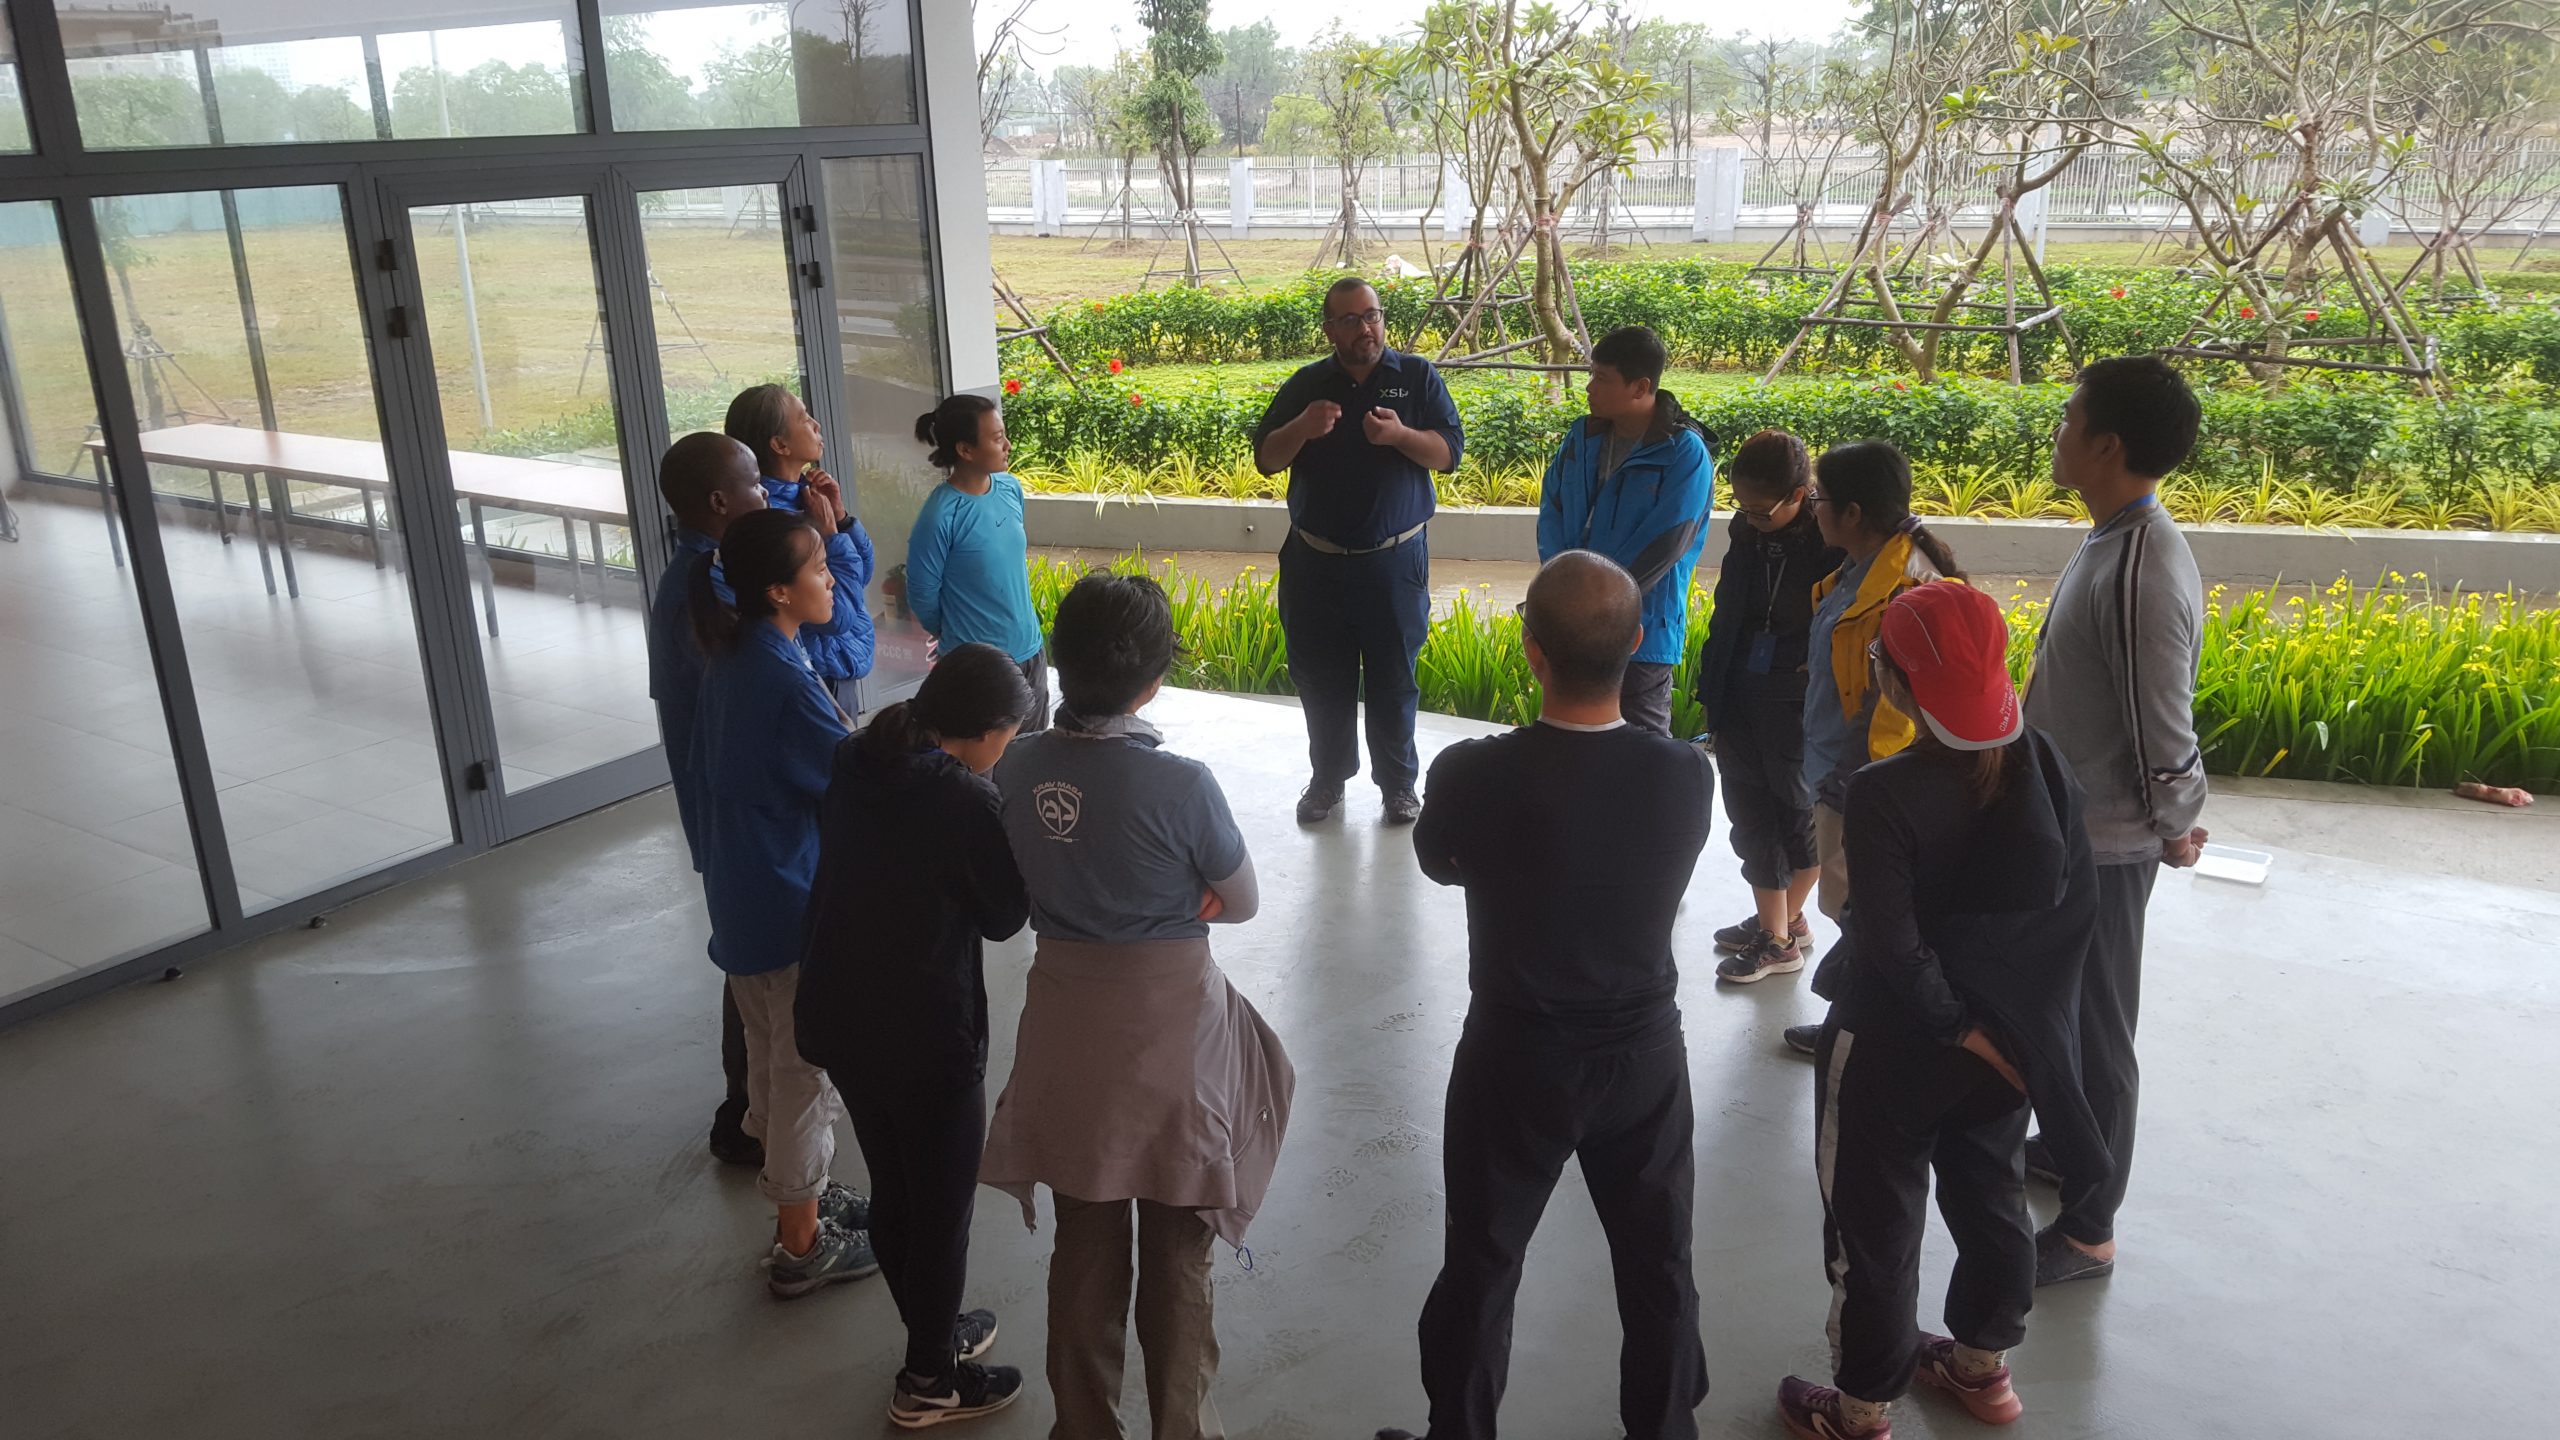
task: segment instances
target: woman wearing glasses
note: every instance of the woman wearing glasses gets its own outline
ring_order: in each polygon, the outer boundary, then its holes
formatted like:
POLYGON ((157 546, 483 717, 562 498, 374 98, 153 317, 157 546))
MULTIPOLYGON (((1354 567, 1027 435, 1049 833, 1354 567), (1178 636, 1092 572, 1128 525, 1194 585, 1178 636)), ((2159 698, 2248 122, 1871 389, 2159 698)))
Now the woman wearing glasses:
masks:
POLYGON ((1764 430, 1743 441, 1727 470, 1735 509, 1694 688, 1714 740, 1733 847, 1754 897, 1754 913, 1716 933, 1719 978, 1740 984, 1803 968, 1811 943, 1803 911, 1818 876, 1812 793, 1803 776, 1804 711, 1815 586, 1843 563, 1844 553, 1824 540, 1808 497, 1812 478, 1809 452, 1800 438, 1781 430, 1764 430))
MULTIPOLYGON (((1873 687, 1867 648, 1879 635, 1886 606, 1898 595, 1927 582, 1965 578, 1951 551, 1912 515, 1910 467, 1898 448, 1881 440, 1833 446, 1816 465, 1816 483, 1808 498, 1823 540, 1846 555, 1839 568, 1816 586, 1808 644, 1802 774, 1814 797, 1819 909, 1837 924, 1849 900, 1851 880, 1841 837, 1848 781, 1861 767, 1905 749, 1914 735, 1914 723, 1873 687)), ((1811 1054, 1818 1026, 1788 1028, 1785 1042, 1802 1053, 1811 1054)), ((1826 993, 1825 975, 1817 973, 1815 990, 1826 993)))

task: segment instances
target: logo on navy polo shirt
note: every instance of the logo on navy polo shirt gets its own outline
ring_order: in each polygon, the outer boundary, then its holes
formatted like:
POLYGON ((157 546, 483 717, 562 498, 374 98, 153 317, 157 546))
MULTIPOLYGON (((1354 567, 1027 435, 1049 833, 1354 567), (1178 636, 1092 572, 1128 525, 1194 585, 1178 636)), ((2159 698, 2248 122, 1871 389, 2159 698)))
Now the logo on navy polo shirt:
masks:
POLYGON ((1079 788, 1069 783, 1052 781, 1035 785, 1033 792, 1035 812, 1052 839, 1073 843, 1072 833, 1080 819, 1082 795, 1079 788))
POLYGON ((1407 398, 1410 394, 1409 390, 1402 388, 1380 390, 1380 398, 1394 399, 1407 398))

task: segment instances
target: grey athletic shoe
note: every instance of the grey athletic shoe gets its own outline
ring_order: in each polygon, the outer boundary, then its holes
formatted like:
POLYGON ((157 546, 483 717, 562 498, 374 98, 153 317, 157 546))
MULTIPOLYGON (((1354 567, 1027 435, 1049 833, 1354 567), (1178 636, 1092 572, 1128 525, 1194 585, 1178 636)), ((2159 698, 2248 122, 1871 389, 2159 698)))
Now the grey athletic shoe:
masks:
POLYGON ((871 1207, 869 1198, 837 1182, 829 1181, 826 1189, 819 1198, 819 1211, 822 1222, 831 1222, 846 1230, 868 1232, 871 1207))
POLYGON ((865 1278, 877 1273, 879 1266, 866 1232, 848 1230, 821 1219, 813 1248, 807 1255, 794 1256, 776 1242, 769 1257, 768 1288, 778 1298, 797 1298, 834 1283, 865 1278))
POLYGON ((1818 1023, 1786 1027, 1782 1034, 1783 1043, 1792 1052, 1808 1056, 1815 1054, 1821 1028, 1818 1023))
POLYGON ((2112 1273, 2115 1261, 2090 1255, 2071 1244, 2056 1227, 2050 1226, 2036 1233, 2035 1242, 2037 1263, 2035 1285, 2039 1288, 2081 1279, 2104 1277, 2112 1273))
POLYGON ((1312 781, 1301 794, 1296 807, 1296 821, 1302 825, 1318 824, 1328 819, 1344 800, 1344 786, 1339 783, 1327 784, 1312 781))
POLYGON ((965 1361, 980 1359, 994 1347, 998 1334, 997 1317, 991 1310, 977 1309, 964 1312, 956 1319, 955 1331, 958 1359, 965 1361))
POLYGON ((1805 949, 1798 944, 1762 931, 1749 945, 1719 961, 1715 971, 1719 980, 1739 984, 1753 983, 1770 975, 1800 971, 1806 964, 1805 949))
POLYGON ((1422 800, 1410 787, 1383 792, 1383 822, 1390 826, 1408 825, 1417 821, 1422 811, 1422 800))
MULTIPOLYGON (((1713 934, 1714 945, 1720 952, 1733 953, 1746 949, 1763 933, 1755 912, 1733 925, 1720 929, 1713 934)), ((1810 930, 1803 915, 1800 911, 1789 919, 1787 939, 1797 947, 1810 950, 1810 930)))

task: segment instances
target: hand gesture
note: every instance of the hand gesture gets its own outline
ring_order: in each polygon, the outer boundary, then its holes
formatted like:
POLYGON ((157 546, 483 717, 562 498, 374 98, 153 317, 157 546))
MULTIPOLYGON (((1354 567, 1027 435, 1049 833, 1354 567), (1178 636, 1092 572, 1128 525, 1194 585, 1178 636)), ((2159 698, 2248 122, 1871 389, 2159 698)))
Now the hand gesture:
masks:
POLYGON ((2200 826, 2192 829, 2187 835, 2163 841, 2161 863, 2173 868, 2187 868, 2196 865, 2210 832, 2200 826))
POLYGON ((833 535, 842 528, 843 518, 840 509, 827 493, 813 487, 803 492, 805 517, 824 535, 833 535))
POLYGON ((1976 1026, 1967 1032, 1961 1042, 1961 1047, 1983 1061, 2011 1086, 2023 1094, 2027 1088, 2021 1074, 1981 1026, 1976 1026))
POLYGON ((1203 898, 1198 918, 1205 923, 1214 923, 1223 915, 1225 908, 1222 898, 1213 890, 1204 890, 1203 898))
POLYGON ((1341 417, 1342 409, 1339 403, 1328 400, 1320 400, 1310 403, 1295 422, 1305 440, 1320 438, 1330 434, 1341 417))
POLYGON ((841 516, 846 509, 839 482, 826 469, 813 467, 803 475, 803 482, 809 490, 823 495, 835 511, 841 516))
POLYGON ((1379 406, 1367 412, 1362 423, 1369 442, 1381 446, 1392 446, 1410 429, 1394 410, 1379 406))

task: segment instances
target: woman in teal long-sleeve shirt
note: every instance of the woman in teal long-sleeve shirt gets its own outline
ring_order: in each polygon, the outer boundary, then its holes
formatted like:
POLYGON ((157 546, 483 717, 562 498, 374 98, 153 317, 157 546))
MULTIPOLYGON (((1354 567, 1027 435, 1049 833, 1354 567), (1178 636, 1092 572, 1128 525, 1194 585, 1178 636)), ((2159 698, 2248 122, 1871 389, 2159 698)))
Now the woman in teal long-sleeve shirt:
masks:
POLYGON ((947 479, 922 505, 909 539, 905 578, 906 602, 920 624, 942 648, 977 642, 995 646, 1015 660, 1034 689, 1035 703, 1021 730, 1028 734, 1046 727, 1050 693, 1042 630, 1029 588, 1023 488, 1005 469, 1011 451, 1000 411, 989 398, 964 394, 951 397, 916 421, 917 438, 933 448, 930 462, 948 472, 947 479))

